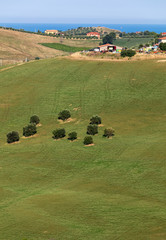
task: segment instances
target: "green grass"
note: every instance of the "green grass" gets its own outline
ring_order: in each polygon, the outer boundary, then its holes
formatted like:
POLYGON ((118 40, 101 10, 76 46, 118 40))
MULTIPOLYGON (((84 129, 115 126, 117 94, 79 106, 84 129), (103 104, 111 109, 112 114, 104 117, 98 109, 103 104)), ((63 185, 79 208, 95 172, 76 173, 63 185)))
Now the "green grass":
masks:
POLYGON ((86 47, 76 47, 62 44, 58 43, 42 43, 41 45, 52 48, 54 49, 63 51, 68 52, 76 52, 85 50, 89 50, 91 48, 89 47, 90 48, 86 47))
POLYGON ((122 62, 72 61, 65 59, 50 59, 26 64, 0 73, 0 220, 0 240, 48 240, 52 239, 61 240, 144 240, 166 240, 166 218, 165 197, 166 181, 165 146, 166 126, 165 122, 166 96, 166 72, 165 63, 156 63, 156 61, 122 62), (29 117, 34 114, 40 115, 42 126, 38 128, 38 134, 35 138, 21 139, 20 143, 12 145, 5 144, 8 131, 17 130, 22 137, 22 129, 29 121, 29 117), (90 117, 95 114, 102 117, 104 127, 100 127, 99 134, 93 137, 95 146, 91 147, 84 147, 82 142, 86 134, 86 130, 90 117), (77 131, 79 139, 72 143, 65 139, 58 141, 52 140, 52 130, 64 126, 67 132, 77 131), (64 109, 69 109, 75 121, 62 125, 57 122, 58 113, 64 109), (114 139, 104 139, 102 135, 105 127, 113 127, 116 131, 114 139))
POLYGON ((151 38, 124 38, 120 39, 114 40, 114 44, 118 45, 119 46, 130 48, 134 47, 137 48, 138 48, 140 44, 145 44, 150 43, 155 39, 151 38))

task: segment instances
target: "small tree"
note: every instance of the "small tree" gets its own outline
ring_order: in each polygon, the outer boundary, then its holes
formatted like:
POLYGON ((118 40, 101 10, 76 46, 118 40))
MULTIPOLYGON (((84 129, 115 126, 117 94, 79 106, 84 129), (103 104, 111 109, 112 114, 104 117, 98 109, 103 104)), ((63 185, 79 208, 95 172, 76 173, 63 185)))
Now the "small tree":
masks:
POLYGON ((68 110, 64 110, 60 112, 58 116, 58 119, 60 119, 64 121, 71 117, 71 115, 69 111, 68 110))
POLYGON ((159 46, 160 50, 165 51, 166 51, 166 43, 162 43, 162 41, 159 46))
POLYGON ((83 141, 84 145, 88 145, 93 144, 93 138, 90 136, 86 136, 84 139, 84 143, 83 141))
POLYGON ((76 132, 72 132, 68 134, 68 139, 72 141, 77 139, 77 133, 76 132))
POLYGON ((107 129, 104 130, 104 135, 103 136, 108 138, 114 136, 115 134, 115 130, 111 128, 107 129))
POLYGON ((36 124, 30 124, 26 126, 23 128, 23 136, 27 137, 32 136, 37 133, 37 131, 36 124))
POLYGON ((122 50, 121 55, 121 57, 131 57, 135 55, 136 53, 134 50, 130 49, 126 50, 122 50))
POLYGON ((9 144, 14 142, 18 142, 19 140, 19 136, 18 132, 14 131, 10 132, 7 134, 7 143, 9 143, 9 144))
POLYGON ((110 33, 103 37, 103 44, 108 44, 106 43, 112 44, 114 40, 115 38, 116 40, 116 34, 113 32, 110 33))
POLYGON ((143 44, 140 44, 139 46, 139 50, 141 48, 143 48, 143 44))
POLYGON ((38 116, 37 115, 33 115, 30 119, 30 123, 32 124, 36 124, 36 125, 40 123, 40 120, 38 116))
POLYGON ((90 124, 94 124, 98 125, 101 124, 101 117, 100 117, 96 115, 97 116, 93 116, 90 120, 90 124))
POLYGON ((65 129, 63 128, 61 129, 57 129, 52 132, 53 134, 53 139, 55 139, 64 138, 66 135, 65 129))
POLYGON ((94 135, 98 133, 98 126, 96 124, 92 124, 88 126, 87 129, 87 134, 92 135, 94 135))

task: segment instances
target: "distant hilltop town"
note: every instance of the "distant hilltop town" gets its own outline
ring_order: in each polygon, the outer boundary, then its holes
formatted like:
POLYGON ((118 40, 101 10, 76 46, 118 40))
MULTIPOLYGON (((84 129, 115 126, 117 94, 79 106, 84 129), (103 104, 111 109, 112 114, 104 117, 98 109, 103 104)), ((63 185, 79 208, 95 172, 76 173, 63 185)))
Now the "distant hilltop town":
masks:
POLYGON ((46 29, 45 34, 52 35, 59 35, 71 37, 82 37, 89 38, 100 39, 106 35, 112 33, 110 32, 115 33, 117 39, 121 37, 121 31, 104 27, 80 27, 76 29, 72 29, 65 31, 51 30, 47 30, 46 29))

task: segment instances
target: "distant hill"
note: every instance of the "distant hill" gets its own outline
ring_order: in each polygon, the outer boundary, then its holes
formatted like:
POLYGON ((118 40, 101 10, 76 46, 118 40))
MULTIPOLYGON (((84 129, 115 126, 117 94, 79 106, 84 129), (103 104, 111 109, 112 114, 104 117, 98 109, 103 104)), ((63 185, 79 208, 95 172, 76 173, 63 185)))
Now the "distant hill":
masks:
POLYGON ((92 32, 98 32, 102 35, 104 35, 108 34, 112 32, 119 33, 121 33, 121 31, 115 29, 111 29, 106 27, 102 27, 98 26, 100 27, 79 27, 75 29, 71 29, 64 32, 66 34, 64 35, 73 36, 86 36, 87 33, 92 32))
POLYGON ((121 33, 121 31, 120 30, 112 29, 105 27, 101 27, 100 26, 96 27, 96 29, 97 31, 102 33, 102 34, 106 33, 110 34, 109 33, 113 32, 117 33, 121 33))

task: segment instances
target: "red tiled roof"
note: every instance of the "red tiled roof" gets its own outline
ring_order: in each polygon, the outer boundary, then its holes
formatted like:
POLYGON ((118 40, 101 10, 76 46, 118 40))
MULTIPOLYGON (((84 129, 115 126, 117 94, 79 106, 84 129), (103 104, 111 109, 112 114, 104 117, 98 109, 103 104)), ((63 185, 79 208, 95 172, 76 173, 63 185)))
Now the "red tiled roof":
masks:
POLYGON ((166 40, 166 37, 161 37, 163 38, 158 38, 161 40, 166 40))
POLYGON ((108 44, 101 45, 98 47, 110 46, 116 46, 111 44, 106 43, 108 44))
POLYGON ((58 32, 58 30, 47 30, 44 32, 58 32))
POLYGON ((162 35, 166 35, 166 32, 163 32, 162 35))
POLYGON ((86 34, 89 35, 89 34, 92 35, 100 35, 100 33, 96 32, 90 32, 86 34))

